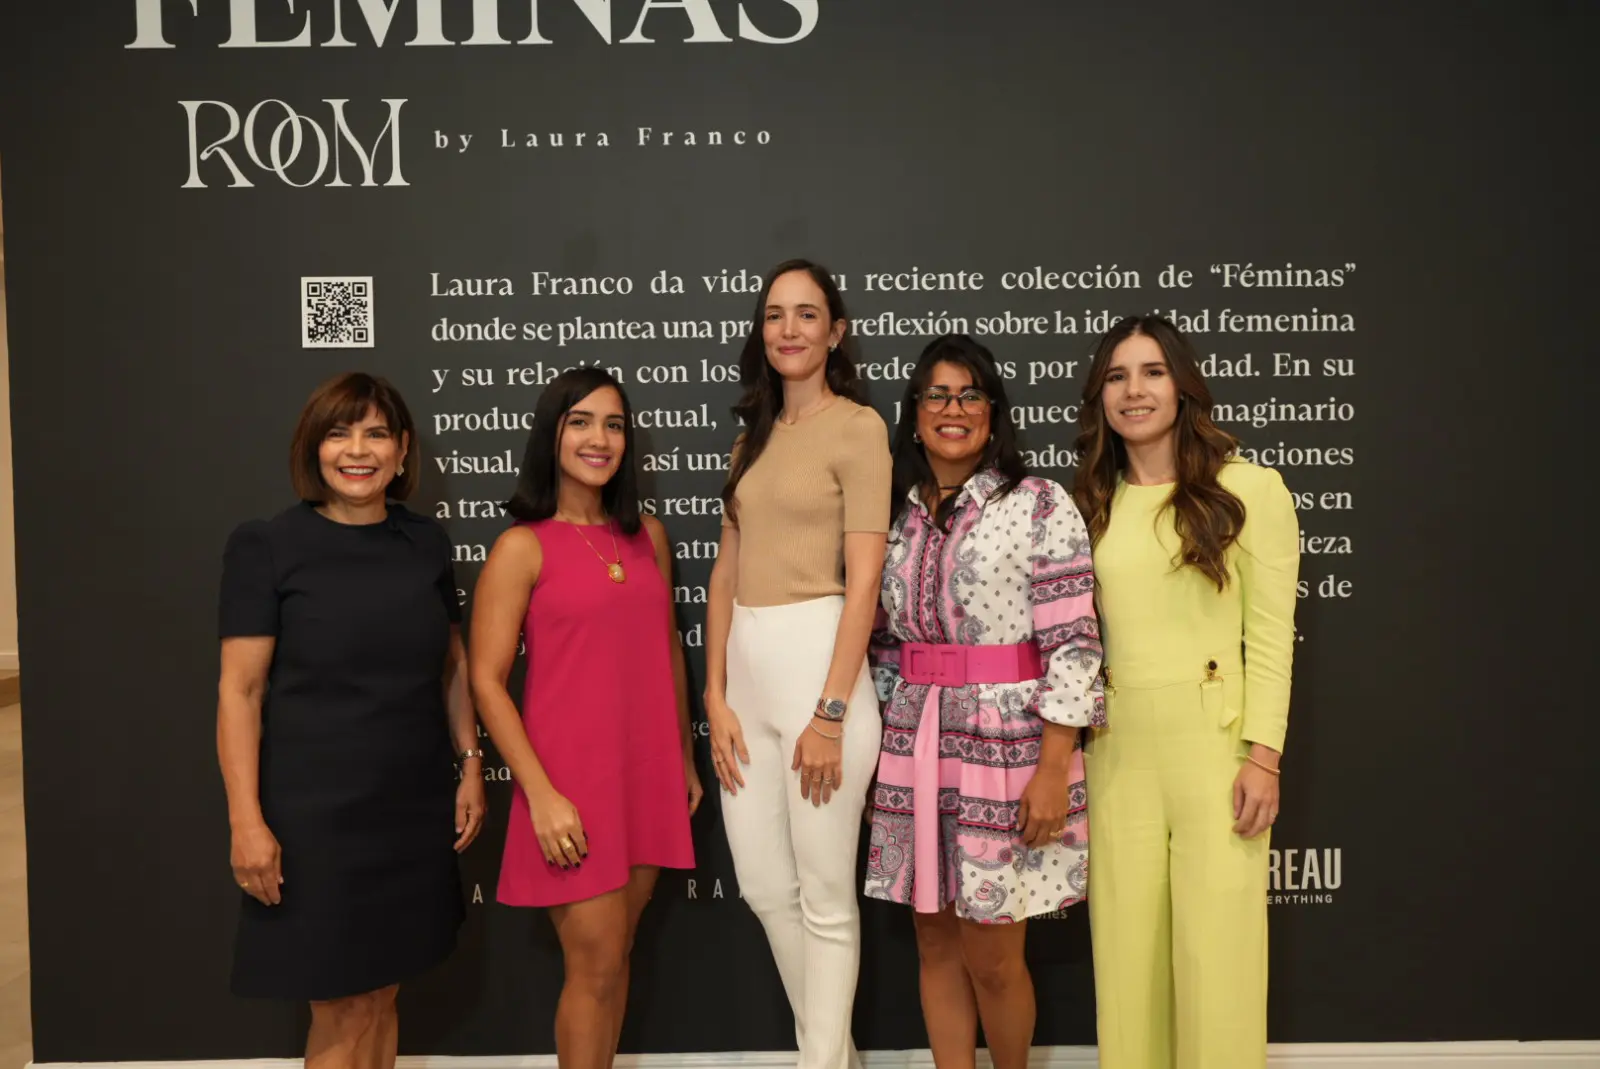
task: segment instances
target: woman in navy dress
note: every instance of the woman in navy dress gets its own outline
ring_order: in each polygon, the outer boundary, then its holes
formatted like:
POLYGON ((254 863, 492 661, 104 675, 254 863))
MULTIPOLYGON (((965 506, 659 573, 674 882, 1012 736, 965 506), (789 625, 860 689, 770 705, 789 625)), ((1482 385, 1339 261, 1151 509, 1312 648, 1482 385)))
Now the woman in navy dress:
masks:
POLYGON ((400 505, 416 484, 416 432, 402 397, 383 379, 348 373, 320 386, 302 412, 291 450, 292 479, 300 502, 268 520, 244 522, 232 532, 225 550, 219 612, 221 651, 217 741, 232 830, 232 869, 242 897, 231 984, 236 995, 309 1001, 312 1011, 305 1063, 314 1069, 381 1069, 394 1064, 398 1026, 394 1000, 399 985, 438 964, 452 952, 465 907, 456 857, 478 833, 486 809, 476 722, 469 695, 450 540, 439 524, 400 505))

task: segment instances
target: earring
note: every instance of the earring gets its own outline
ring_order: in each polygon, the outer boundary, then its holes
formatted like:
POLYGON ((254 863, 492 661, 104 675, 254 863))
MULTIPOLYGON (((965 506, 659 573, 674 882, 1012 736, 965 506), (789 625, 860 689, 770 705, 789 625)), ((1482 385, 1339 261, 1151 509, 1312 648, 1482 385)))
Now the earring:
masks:
POLYGON ((403 476, 405 472, 404 462, 402 461, 399 465, 397 469, 397 476, 403 476))
POLYGON ((920 432, 914 430, 913 435, 913 442, 917 444, 921 444, 920 432))

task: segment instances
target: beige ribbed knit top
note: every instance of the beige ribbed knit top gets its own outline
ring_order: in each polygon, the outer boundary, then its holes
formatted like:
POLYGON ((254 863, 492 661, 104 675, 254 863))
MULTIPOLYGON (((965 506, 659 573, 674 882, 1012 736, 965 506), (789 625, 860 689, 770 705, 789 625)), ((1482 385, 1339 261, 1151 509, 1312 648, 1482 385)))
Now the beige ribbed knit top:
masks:
POLYGON ((724 515, 723 524, 739 530, 735 602, 750 607, 789 604, 845 592, 843 540, 846 532, 888 532, 892 468, 886 423, 875 410, 841 397, 820 411, 791 425, 777 422, 764 450, 740 481, 735 492, 736 518, 724 515))

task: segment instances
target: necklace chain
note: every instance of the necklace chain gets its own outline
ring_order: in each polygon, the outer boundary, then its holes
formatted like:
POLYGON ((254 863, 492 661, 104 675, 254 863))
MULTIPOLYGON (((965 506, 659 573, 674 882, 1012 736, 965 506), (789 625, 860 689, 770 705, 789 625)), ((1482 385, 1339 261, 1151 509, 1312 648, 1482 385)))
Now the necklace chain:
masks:
POLYGON ((581 526, 574 521, 568 521, 572 528, 589 547, 606 567, 609 576, 613 582, 620 583, 625 582, 626 574, 621 562, 620 550, 617 543, 615 530, 609 517, 605 523, 611 536, 615 558, 614 562, 607 561, 583 531, 581 526))
POLYGON ((787 414, 786 410, 779 413, 779 421, 791 426, 806 417, 826 408, 839 396, 830 392, 818 402, 814 403, 812 407, 796 414, 791 418, 784 418, 787 414))

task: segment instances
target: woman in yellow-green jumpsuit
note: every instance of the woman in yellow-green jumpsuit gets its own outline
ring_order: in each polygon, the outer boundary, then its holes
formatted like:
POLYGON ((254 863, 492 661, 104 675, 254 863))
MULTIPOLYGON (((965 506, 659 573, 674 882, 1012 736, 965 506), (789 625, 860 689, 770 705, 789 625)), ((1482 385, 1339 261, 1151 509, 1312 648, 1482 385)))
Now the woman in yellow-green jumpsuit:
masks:
POLYGON ((1088 870, 1101 1069, 1262 1069, 1266 1063, 1268 846, 1278 807, 1278 764, 1286 735, 1298 577, 1298 527, 1291 496, 1277 472, 1232 455, 1238 443, 1210 420, 1211 398, 1190 343, 1160 316, 1122 319, 1101 341, 1091 366, 1081 409, 1075 496, 1090 530, 1105 658, 1106 727, 1091 732, 1084 746, 1095 853, 1088 870))

